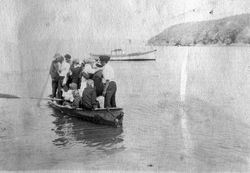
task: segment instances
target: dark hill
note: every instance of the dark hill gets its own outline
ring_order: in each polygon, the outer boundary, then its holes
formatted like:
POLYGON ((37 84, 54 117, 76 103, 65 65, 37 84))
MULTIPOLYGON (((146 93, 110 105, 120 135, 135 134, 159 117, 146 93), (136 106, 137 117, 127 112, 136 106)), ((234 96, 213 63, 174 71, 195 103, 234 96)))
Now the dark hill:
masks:
POLYGON ((164 30, 164 31, 150 39, 148 42, 149 45, 162 46, 181 46, 204 45, 212 45, 216 44, 220 45, 243 44, 250 44, 250 14, 243 14, 241 15, 232 16, 216 20, 198 22, 194 22, 184 23, 172 26, 164 30))

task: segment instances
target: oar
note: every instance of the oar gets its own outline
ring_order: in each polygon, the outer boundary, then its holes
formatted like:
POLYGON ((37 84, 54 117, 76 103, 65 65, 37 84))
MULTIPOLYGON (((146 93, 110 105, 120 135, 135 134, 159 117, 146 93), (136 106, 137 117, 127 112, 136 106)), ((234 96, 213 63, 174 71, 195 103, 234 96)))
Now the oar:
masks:
POLYGON ((0 92, 0 99, 30 99, 45 100, 60 101, 62 101, 62 99, 54 98, 48 98, 34 97, 21 97, 13 95, 7 94, 1 94, 0 92))
MULTIPOLYGON (((40 94, 40 98, 42 98, 44 94, 44 90, 45 91, 49 80, 50 74, 48 74, 46 81, 44 85, 40 94)), ((40 106, 41 100, 43 99, 38 99, 37 106, 40 106)))

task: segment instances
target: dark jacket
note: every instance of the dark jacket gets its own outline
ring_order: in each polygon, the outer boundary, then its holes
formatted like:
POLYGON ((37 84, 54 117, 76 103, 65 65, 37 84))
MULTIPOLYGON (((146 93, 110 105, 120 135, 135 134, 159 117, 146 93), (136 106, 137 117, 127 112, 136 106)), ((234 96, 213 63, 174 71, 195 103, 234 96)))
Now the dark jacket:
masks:
POLYGON ((98 103, 96 99, 96 93, 94 88, 87 86, 84 90, 82 94, 82 108, 87 109, 91 109, 96 108, 98 107, 98 103))
POLYGON ((74 99, 72 103, 72 107, 77 108, 81 107, 80 106, 81 98, 78 90, 75 90, 72 92, 74 99))
POLYGON ((72 74, 71 76, 72 82, 77 83, 78 81, 81 77, 82 67, 81 66, 79 67, 74 67, 72 66, 70 70, 71 70, 72 74))
POLYGON ((59 72, 58 74, 59 70, 58 61, 57 60, 53 60, 50 67, 50 73, 52 80, 59 80, 59 72))
POLYGON ((81 85, 81 74, 83 67, 81 66, 74 67, 73 64, 70 68, 70 69, 72 73, 70 77, 70 81, 73 83, 76 83, 77 85, 77 89, 80 89, 81 85))
POLYGON ((94 81, 94 85, 96 90, 96 93, 97 97, 101 96, 103 92, 104 88, 104 84, 102 83, 103 73, 102 75, 102 70, 98 70, 100 71, 95 72, 94 76, 93 74, 92 80, 94 81))

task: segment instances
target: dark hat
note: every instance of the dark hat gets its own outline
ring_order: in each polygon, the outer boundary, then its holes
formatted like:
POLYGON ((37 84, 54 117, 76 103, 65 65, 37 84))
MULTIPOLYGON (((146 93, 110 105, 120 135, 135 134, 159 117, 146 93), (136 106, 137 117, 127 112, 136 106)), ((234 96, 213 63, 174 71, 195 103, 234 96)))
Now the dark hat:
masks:
POLYGON ((54 53, 56 54, 52 57, 55 59, 56 59, 61 56, 59 53, 54 53))
POLYGON ((81 61, 77 58, 76 57, 73 61, 73 64, 79 64, 80 62, 81 61))
POLYGON ((98 63, 96 63, 96 66, 100 68, 104 66, 103 65, 98 63))
POLYGON ((110 59, 110 57, 106 55, 101 56, 99 57, 100 61, 108 62, 110 59))
POLYGON ((71 55, 67 54, 63 56, 66 58, 64 59, 71 59, 71 55))
POLYGON ((64 58, 63 56, 58 56, 56 59, 57 62, 63 62, 64 58))

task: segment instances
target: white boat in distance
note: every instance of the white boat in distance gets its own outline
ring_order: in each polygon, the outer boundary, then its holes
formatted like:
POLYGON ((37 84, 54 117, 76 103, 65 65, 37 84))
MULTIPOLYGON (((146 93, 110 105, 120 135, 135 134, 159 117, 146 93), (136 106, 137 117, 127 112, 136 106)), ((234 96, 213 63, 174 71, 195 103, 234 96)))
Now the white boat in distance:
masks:
POLYGON ((158 50, 154 50, 142 52, 137 52, 126 54, 124 54, 122 49, 115 49, 111 51, 111 54, 94 54, 90 53, 90 56, 95 57, 103 56, 104 55, 109 56, 111 61, 155 61, 156 59, 155 57, 149 56, 148 56, 148 54, 150 54, 157 51, 158 50), (147 56, 142 56, 146 54, 147 56))

